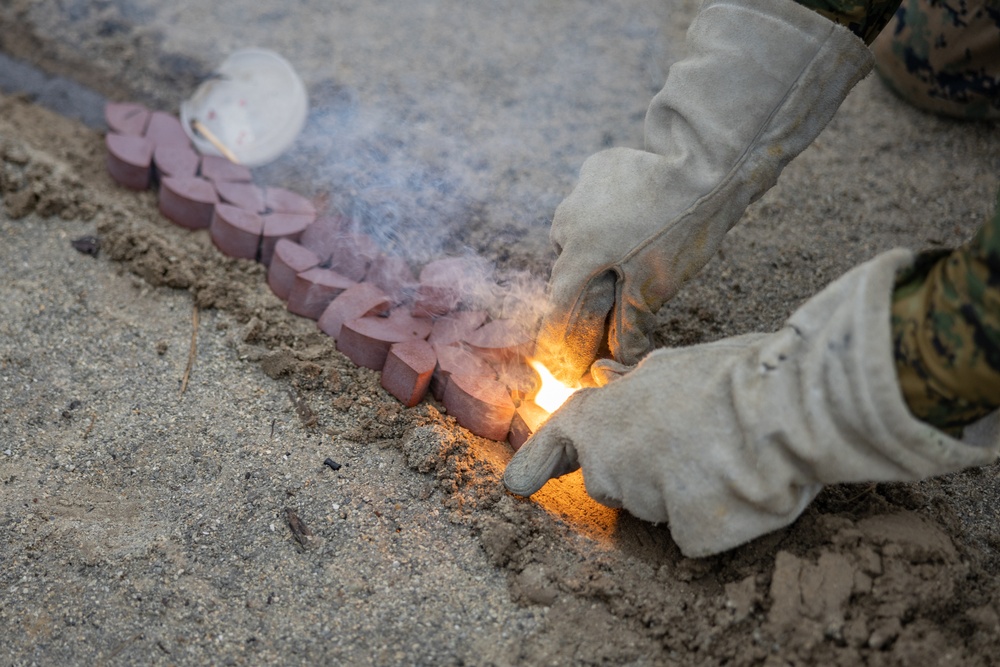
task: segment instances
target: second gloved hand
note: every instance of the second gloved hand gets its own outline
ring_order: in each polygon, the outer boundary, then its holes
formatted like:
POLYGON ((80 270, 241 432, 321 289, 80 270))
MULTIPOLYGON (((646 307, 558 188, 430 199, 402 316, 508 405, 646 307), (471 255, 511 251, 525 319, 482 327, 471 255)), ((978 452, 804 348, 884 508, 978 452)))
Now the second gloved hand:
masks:
POLYGON ((531 495, 549 479, 582 467, 587 493, 608 506, 623 507, 640 518, 654 522, 669 522, 671 532, 685 556, 702 556, 728 549, 794 521, 825 483, 914 480, 994 461, 1000 448, 996 412, 967 429, 963 443, 912 417, 899 390, 890 334, 890 302, 896 270, 910 262, 910 253, 895 250, 855 269, 811 299, 790 318, 783 329, 773 334, 752 334, 688 348, 655 350, 632 371, 600 388, 580 390, 518 451, 506 469, 503 482, 517 495, 531 495))
POLYGON ((616 360, 633 365, 649 350, 648 337, 656 311, 713 256, 726 232, 740 219, 746 207, 774 184, 782 168, 817 136, 857 81, 872 69, 872 57, 865 44, 848 30, 790 0, 717 0, 707 2, 691 25, 687 37, 688 57, 671 67, 665 86, 652 102, 645 121, 646 150, 616 148, 597 153, 584 163, 577 187, 556 211, 550 235, 560 253, 550 279, 551 312, 543 320, 536 354, 562 379, 572 381, 583 375, 605 341, 616 360))

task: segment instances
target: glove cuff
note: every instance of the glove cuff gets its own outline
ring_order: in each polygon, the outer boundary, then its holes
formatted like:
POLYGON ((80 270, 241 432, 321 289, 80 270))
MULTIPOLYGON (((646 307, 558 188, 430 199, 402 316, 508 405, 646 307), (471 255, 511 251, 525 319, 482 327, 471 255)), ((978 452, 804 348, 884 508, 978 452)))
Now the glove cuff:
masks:
POLYGON ((710 458, 711 474, 703 475, 697 489, 670 470, 662 489, 672 535, 686 556, 703 556, 728 549, 792 523, 826 484, 869 481, 912 481, 994 461, 1000 451, 1000 420, 995 413, 968 428, 964 443, 915 418, 907 408, 898 383, 891 346, 890 304, 896 271, 912 264, 912 252, 894 249, 852 270, 817 294, 790 317, 782 331, 759 338, 725 364, 726 372, 719 374, 720 399, 727 398, 731 405, 717 414, 728 416, 723 431, 737 438, 734 444, 705 443, 706 451, 690 455, 710 458))
POLYGON ((817 338, 802 366, 802 388, 808 415, 826 414, 830 419, 816 421, 815 428, 838 436, 829 442, 831 450, 816 467, 815 478, 824 483, 866 481, 912 481, 992 462, 997 456, 1000 443, 996 429, 989 437, 989 424, 996 422, 996 415, 985 418, 961 441, 916 418, 908 409, 899 384, 892 347, 890 311, 893 288, 897 272, 912 265, 913 255, 908 251, 894 249, 851 271, 803 306, 787 322, 803 336, 817 338), (835 448, 838 439, 855 451, 849 457, 835 448), (824 392, 806 392, 807 387, 824 387, 824 392))
POLYGON ((630 332, 648 330, 654 313, 712 258, 727 231, 737 224, 747 207, 772 187, 787 164, 816 139, 856 84, 873 70, 874 57, 864 42, 846 28, 790 0, 714 0, 705 4, 690 26, 687 41, 691 54, 671 67, 664 89, 653 99, 646 116, 645 154, 635 150, 630 156, 621 149, 606 162, 633 162, 630 172, 643 175, 645 195, 639 194, 633 219, 646 209, 657 217, 647 225, 653 232, 624 254, 610 332, 611 348, 621 362, 634 364, 648 351, 648 342, 630 332))

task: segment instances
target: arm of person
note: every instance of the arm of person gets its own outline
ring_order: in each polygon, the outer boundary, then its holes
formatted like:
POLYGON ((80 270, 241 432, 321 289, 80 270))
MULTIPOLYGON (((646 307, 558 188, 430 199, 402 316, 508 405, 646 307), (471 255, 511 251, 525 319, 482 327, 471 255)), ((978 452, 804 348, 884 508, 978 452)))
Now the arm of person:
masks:
MULTIPOLYGON (((826 484, 880 481, 912 481, 995 461, 1000 451, 1000 364, 996 323, 1000 314, 998 217, 981 235, 979 249, 962 249, 937 260, 934 266, 948 265, 960 255, 985 253, 987 265, 953 266, 958 277, 969 277, 956 320, 941 319, 947 330, 928 333, 947 336, 959 354, 940 360, 934 352, 920 361, 951 363, 929 386, 957 386, 956 393, 938 394, 927 415, 920 410, 924 382, 900 389, 900 361, 894 353, 893 304, 897 275, 903 275, 902 301, 924 289, 912 290, 913 255, 904 249, 887 252, 850 271, 800 307, 781 330, 771 334, 750 334, 693 347, 655 350, 631 371, 599 375, 608 385, 577 391, 517 452, 504 473, 506 488, 518 495, 531 495, 550 478, 581 468, 588 495, 607 506, 624 508, 643 520, 666 523, 682 552, 692 558, 724 551, 793 522, 826 484), (980 269, 995 279, 984 291, 980 269)), ((933 273, 919 284, 941 284, 933 273)))
POLYGON ((855 84, 872 70, 873 58, 864 41, 878 32, 868 26, 886 21, 893 3, 873 4, 881 13, 879 19, 859 19, 841 11, 846 28, 822 13, 790 0, 710 0, 704 4, 687 32, 687 57, 671 66, 664 88, 652 101, 645 120, 645 149, 614 148, 594 154, 583 165, 578 185, 556 211, 550 236, 559 253, 549 284, 550 309, 542 320, 536 354, 561 380, 572 381, 583 375, 604 346, 621 363, 634 364, 650 350, 649 335, 658 309, 715 254, 726 232, 737 223, 748 205, 769 190, 786 164, 815 139, 855 84))

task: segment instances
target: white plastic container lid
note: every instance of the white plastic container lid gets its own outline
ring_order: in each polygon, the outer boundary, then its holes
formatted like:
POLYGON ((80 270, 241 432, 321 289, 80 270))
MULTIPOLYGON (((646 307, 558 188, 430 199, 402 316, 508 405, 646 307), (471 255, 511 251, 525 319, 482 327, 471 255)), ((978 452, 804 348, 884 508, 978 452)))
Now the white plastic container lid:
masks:
POLYGON ((290 64, 275 52, 262 49, 245 49, 233 53, 217 68, 215 77, 204 82, 189 99, 182 103, 180 111, 183 128, 202 155, 222 155, 214 145, 193 130, 192 121, 198 120, 245 166, 252 167, 265 164, 275 159, 290 147, 304 126, 308 112, 308 98, 302 81, 290 64))

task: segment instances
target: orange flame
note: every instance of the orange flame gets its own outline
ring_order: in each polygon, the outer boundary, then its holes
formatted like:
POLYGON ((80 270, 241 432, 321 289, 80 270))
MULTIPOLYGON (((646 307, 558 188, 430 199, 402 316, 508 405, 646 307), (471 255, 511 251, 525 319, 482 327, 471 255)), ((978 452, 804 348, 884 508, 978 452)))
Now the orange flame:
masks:
POLYGON ((539 375, 541 379, 541 386, 533 401, 546 412, 553 413, 578 389, 574 387, 570 387, 556 379, 548 369, 540 362, 534 359, 529 359, 528 363, 539 375))

